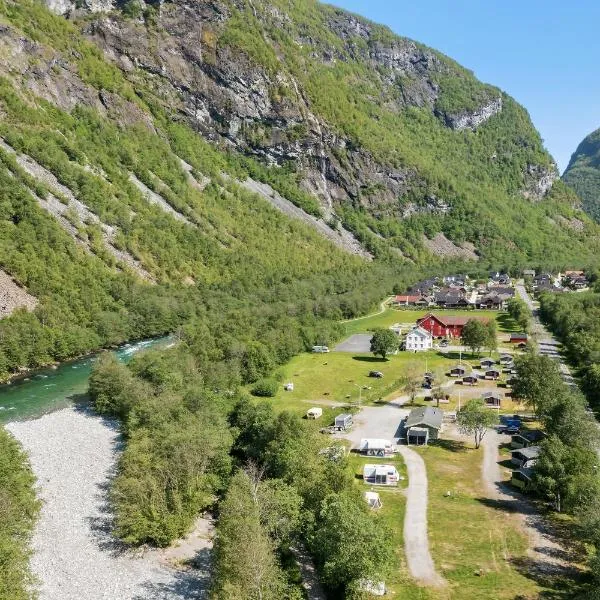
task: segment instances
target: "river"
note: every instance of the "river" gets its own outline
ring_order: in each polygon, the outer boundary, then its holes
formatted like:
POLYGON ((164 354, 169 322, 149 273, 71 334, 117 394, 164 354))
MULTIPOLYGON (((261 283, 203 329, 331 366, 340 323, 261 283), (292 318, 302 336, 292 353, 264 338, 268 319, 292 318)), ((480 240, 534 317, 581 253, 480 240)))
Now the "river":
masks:
MULTIPOLYGON (((63 363, 56 368, 47 368, 34 371, 22 378, 16 380, 9 384, 0 385, 0 423, 38 417, 42 415, 68 406, 79 397, 87 392, 88 381, 93 365, 97 358, 97 354, 80 359, 63 363)), ((124 345, 115 351, 116 356, 125 363, 136 353, 147 348, 169 344, 173 340, 169 336, 124 345)))

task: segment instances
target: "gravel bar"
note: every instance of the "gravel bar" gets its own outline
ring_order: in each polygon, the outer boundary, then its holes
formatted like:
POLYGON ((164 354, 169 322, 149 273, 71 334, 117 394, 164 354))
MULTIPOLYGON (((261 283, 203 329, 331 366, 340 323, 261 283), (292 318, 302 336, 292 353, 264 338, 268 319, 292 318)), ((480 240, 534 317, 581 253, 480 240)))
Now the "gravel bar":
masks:
POLYGON ((86 408, 75 406, 30 421, 12 422, 6 426, 29 454, 33 470, 38 480, 38 494, 44 504, 33 539, 32 571, 39 581, 39 600, 171 600, 205 598, 208 576, 208 571, 176 570, 164 562, 164 551, 154 550, 130 552, 111 536, 111 517, 107 501, 107 492, 115 467, 121 443, 117 425, 92 413, 86 408))

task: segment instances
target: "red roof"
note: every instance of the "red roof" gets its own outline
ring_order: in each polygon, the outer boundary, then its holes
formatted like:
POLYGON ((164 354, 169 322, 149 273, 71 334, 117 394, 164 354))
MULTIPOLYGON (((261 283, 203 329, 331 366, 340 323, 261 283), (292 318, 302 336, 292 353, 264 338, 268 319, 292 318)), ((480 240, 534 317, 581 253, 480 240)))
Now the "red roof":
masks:
POLYGON ((422 296, 420 295, 397 295, 395 298, 395 302, 397 303, 416 302, 420 300, 421 300, 422 296))
POLYGON ((463 326, 469 321, 474 319, 479 320, 485 323, 489 321, 489 318, 480 317, 472 315, 466 316, 439 316, 433 313, 429 313, 417 321, 417 324, 419 324, 426 319, 430 317, 435 319, 441 324, 446 327, 459 326, 463 326))

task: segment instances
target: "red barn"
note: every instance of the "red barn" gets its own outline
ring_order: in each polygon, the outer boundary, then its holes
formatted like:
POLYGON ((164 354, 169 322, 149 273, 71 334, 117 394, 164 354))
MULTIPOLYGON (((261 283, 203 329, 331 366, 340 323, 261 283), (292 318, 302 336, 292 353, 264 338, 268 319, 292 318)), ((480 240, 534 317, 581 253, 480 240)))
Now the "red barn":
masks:
POLYGON ((458 338, 462 336, 462 331, 465 324, 470 320, 475 318, 483 322, 487 322, 487 319, 470 316, 439 316, 431 313, 417 321, 417 325, 430 332, 432 336, 437 338, 442 337, 458 338))

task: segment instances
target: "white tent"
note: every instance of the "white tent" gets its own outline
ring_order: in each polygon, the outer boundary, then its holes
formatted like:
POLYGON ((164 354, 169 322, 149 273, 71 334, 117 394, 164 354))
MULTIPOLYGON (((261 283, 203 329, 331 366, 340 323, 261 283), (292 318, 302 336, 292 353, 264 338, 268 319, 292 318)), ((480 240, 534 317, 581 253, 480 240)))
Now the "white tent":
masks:
POLYGON ((382 504, 379 493, 372 491, 366 491, 364 494, 364 498, 370 508, 374 509, 378 509, 382 507, 382 504))
POLYGON ((308 419, 316 419, 321 417, 323 413, 323 409, 319 407, 313 407, 308 410, 306 414, 308 419))

